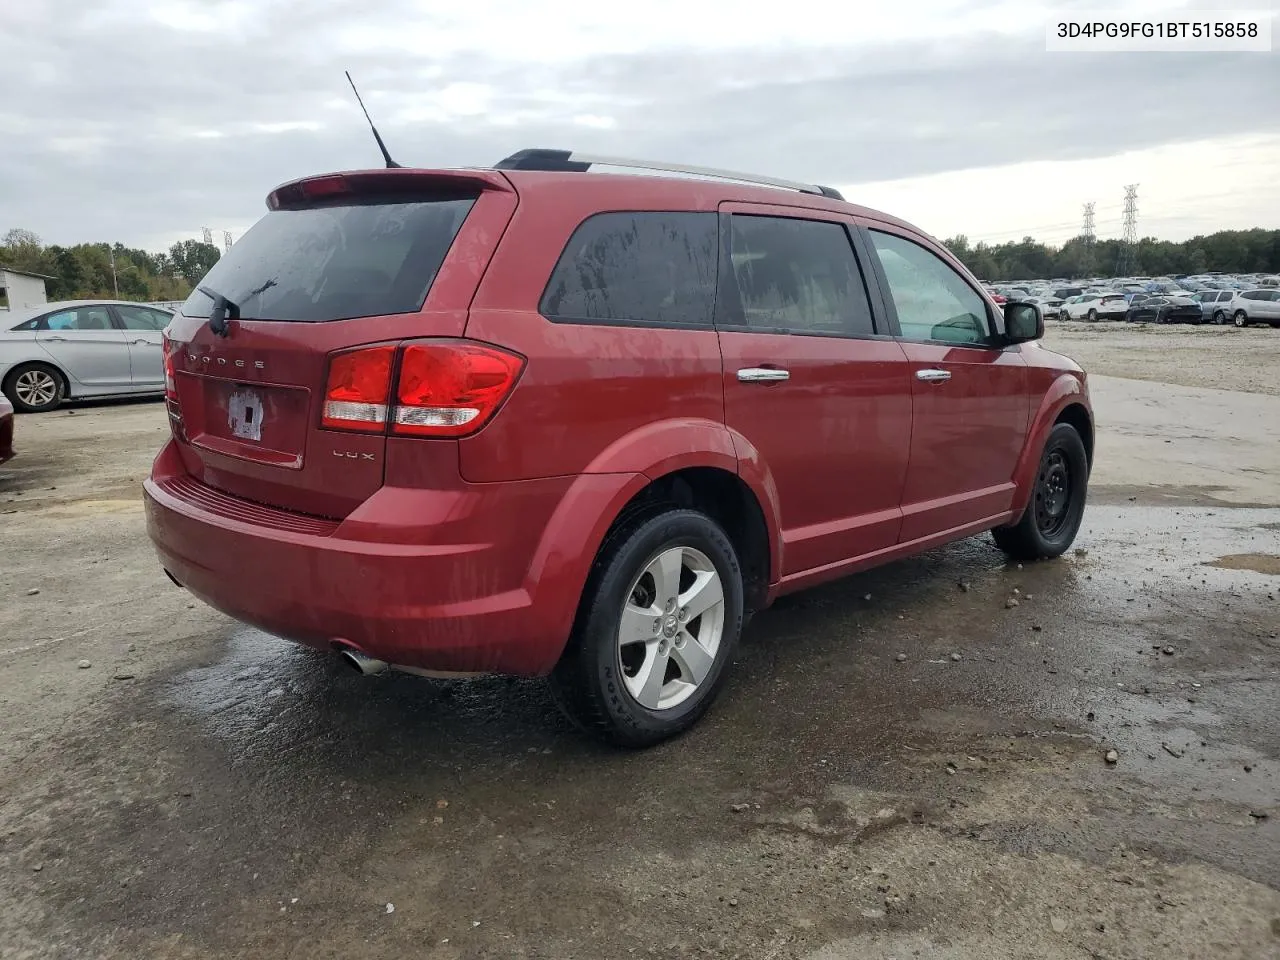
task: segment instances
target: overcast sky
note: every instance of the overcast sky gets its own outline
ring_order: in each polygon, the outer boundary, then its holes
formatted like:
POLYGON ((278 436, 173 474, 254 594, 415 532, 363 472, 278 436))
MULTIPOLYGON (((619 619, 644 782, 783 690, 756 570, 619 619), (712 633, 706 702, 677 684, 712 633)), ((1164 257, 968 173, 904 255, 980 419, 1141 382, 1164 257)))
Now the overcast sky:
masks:
POLYGON ((1083 202, 1096 201, 1099 237, 1118 235, 1124 184, 1139 183, 1140 233, 1178 239, 1218 229, 1280 224, 1280 54, 1048 54, 1044 28, 1051 8, 1169 13, 1181 8, 1274 9, 1277 1, 1180 3, 965 0, 870 0, 850 5, 824 0, 658 0, 621 4, 542 0, 11 0, 0 21, 0 230, 33 229, 48 243, 115 240, 156 250, 208 227, 238 235, 260 216, 270 187, 303 174, 380 165, 376 149, 341 72, 350 68, 394 156, 407 166, 487 165, 523 146, 552 146, 718 166, 838 185, 850 199, 902 215, 935 235, 997 241, 1029 234, 1058 243, 1077 232, 1083 202))

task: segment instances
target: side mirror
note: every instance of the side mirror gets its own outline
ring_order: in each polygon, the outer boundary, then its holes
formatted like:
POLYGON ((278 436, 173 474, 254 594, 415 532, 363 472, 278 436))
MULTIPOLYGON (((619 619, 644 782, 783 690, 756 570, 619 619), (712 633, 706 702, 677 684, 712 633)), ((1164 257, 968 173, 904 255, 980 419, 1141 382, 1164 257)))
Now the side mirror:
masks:
POLYGON ((1018 301, 1010 301, 1003 305, 1007 338, 1010 343, 1022 343, 1043 338, 1045 331, 1044 317, 1040 307, 1033 303, 1018 301))

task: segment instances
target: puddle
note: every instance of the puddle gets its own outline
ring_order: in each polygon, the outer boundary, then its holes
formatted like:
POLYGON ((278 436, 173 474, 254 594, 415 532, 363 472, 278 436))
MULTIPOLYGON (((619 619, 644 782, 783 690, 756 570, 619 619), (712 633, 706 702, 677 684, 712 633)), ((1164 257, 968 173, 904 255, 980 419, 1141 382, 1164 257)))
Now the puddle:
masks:
POLYGON ((1280 555, 1247 553, 1227 555, 1204 564, 1224 569, 1249 571, 1269 575, 1280 576, 1280 555))

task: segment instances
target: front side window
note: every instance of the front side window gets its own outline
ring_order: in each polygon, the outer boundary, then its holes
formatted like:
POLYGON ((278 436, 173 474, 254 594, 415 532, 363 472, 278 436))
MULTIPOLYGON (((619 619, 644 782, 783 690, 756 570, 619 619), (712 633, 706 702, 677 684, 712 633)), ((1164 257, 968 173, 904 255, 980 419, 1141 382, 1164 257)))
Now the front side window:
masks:
POLYGON ((989 345, 993 342, 986 302, 953 268, 935 254, 916 243, 892 234, 870 231, 874 247, 884 272, 898 317, 902 337, 911 340, 976 345, 989 345))
POLYGON ((109 330, 113 328, 108 309, 104 306, 93 306, 60 311, 45 316, 39 321, 37 329, 51 331, 78 331, 109 330))
POLYGON ((717 215, 709 212, 613 212, 594 215, 578 226, 565 247, 541 299, 540 312, 549 319, 567 321, 693 326, 711 326, 714 302, 718 236, 717 215))
POLYGON ((730 218, 731 280, 737 295, 737 304, 727 303, 718 320, 721 325, 768 332, 854 336, 869 336, 875 333, 867 288, 846 228, 835 222, 768 216, 734 214, 730 218))

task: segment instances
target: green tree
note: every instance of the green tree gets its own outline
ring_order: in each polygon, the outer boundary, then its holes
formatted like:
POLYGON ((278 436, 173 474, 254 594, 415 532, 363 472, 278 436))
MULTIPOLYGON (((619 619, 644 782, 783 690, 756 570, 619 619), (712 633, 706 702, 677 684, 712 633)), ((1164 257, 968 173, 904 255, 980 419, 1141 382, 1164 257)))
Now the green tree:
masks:
POLYGON ((216 246, 194 240, 185 240, 171 246, 169 253, 169 260, 177 274, 181 275, 186 282, 193 286, 199 282, 220 258, 220 252, 216 246))

